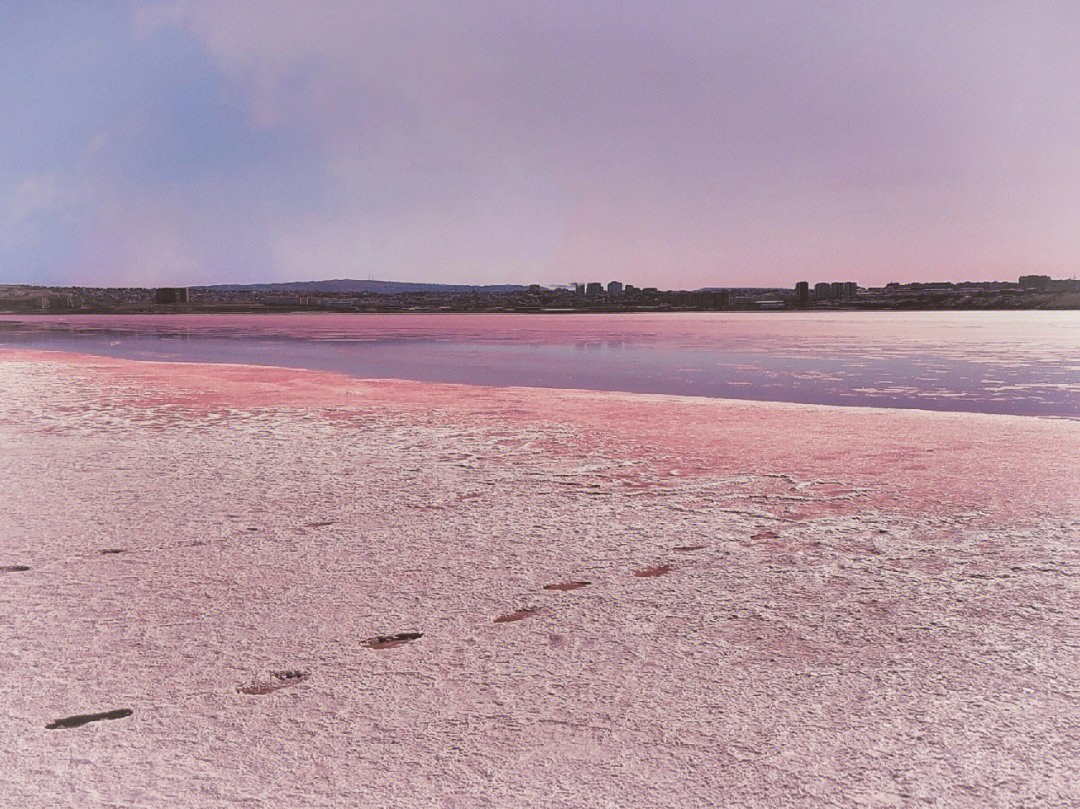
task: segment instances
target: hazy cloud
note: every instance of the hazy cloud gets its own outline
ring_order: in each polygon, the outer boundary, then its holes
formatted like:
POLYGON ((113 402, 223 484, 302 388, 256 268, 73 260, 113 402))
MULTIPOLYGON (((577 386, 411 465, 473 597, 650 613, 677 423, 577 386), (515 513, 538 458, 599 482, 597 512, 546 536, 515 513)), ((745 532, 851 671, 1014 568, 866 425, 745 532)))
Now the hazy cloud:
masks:
POLYGON ((46 4, 8 11, 0 130, 1 276, 6 280, 153 283, 363 276, 420 280, 553 282, 585 277, 679 286, 792 282, 799 277, 853 277, 868 283, 921 278, 1010 277, 1033 270, 1073 276, 1080 253, 1080 22, 1068 3, 885 2, 588 2, 180 2, 131 5, 46 4))

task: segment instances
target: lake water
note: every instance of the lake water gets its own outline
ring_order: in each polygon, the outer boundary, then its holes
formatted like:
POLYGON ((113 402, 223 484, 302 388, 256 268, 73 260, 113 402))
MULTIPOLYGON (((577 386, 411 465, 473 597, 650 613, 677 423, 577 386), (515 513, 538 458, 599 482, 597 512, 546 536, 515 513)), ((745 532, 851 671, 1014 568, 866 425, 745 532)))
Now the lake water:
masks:
POLYGON ((0 316, 0 345, 60 350, 140 360, 244 363, 327 370, 364 378, 397 378, 437 382, 589 389, 826 404, 933 409, 1080 418, 1080 312, 691 313, 583 315, 485 314, 373 314, 0 316))

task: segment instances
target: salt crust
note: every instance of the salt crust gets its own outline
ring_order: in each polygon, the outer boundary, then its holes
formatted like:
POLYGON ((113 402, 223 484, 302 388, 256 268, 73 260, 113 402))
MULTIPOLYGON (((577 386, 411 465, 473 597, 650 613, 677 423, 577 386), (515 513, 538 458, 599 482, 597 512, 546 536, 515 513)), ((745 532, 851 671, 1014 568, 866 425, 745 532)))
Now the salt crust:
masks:
POLYGON ((0 624, 4 640, 0 806, 1080 806, 1080 589, 1079 424, 1034 419, 875 411, 557 391, 500 390, 351 380, 300 371, 122 362, 37 352, 0 351, 0 563, 18 569, 0 576, 0 624), (56 717, 132 708, 132 716, 60 731, 44 728, 56 717), (380 651, 364 641, 403 633, 423 636, 380 651), (529 620, 496 622, 525 609, 529 620), (576 580, 588 587, 544 589, 576 580))

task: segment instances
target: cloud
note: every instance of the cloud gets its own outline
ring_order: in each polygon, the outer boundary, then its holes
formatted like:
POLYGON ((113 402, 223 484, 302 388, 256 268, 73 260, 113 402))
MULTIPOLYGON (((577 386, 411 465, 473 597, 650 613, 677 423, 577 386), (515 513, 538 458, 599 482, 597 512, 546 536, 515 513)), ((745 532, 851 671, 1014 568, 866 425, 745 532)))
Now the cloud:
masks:
MULTIPOLYGON (((178 2, 136 3, 129 19, 88 19, 90 46, 102 52, 69 84, 113 88, 71 118, 48 112, 33 125, 57 142, 48 155, 25 137, 24 175, 0 180, 12 211, 47 198, 43 184, 78 189, 77 202, 44 201, 72 219, 75 236, 63 274, 206 280, 265 280, 353 275, 452 281, 557 281, 588 277, 678 286, 773 283, 836 275, 872 282, 906 278, 1010 276, 1038 269, 1069 275, 1079 255, 1074 222, 1080 184, 1080 24, 1061 4, 716 2, 351 2, 178 2)), ((58 19, 42 29, 77 51, 78 36, 58 19)), ((26 59, 38 44, 27 35, 26 59)))
POLYGON ((37 177, 28 177, 22 180, 9 194, 4 207, 4 233, 13 231, 28 218, 39 211, 50 210, 57 206, 64 195, 58 187, 56 175, 51 174, 37 177))

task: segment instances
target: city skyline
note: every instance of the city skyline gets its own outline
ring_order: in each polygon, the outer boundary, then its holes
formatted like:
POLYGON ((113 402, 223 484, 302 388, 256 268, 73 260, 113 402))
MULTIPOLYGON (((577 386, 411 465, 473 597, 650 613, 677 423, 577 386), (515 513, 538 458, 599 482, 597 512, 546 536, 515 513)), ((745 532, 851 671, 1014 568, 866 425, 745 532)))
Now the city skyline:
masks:
POLYGON ((722 9, 715 4, 409 3, 53 3, 0 5, 4 81, 0 88, 0 283, 101 286, 163 286, 364 278, 450 284, 565 284, 575 279, 618 279, 640 287, 791 286, 803 279, 852 277, 869 286, 916 281, 1010 280, 1031 274, 1076 278, 1080 255, 1080 19, 1060 3, 798 3, 773 1, 722 9))

